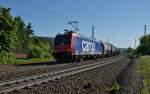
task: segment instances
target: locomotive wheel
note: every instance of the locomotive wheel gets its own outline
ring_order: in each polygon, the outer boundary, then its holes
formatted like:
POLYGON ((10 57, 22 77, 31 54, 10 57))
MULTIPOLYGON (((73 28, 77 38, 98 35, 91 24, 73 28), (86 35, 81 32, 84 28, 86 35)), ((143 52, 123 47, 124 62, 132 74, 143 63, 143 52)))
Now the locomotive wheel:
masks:
POLYGON ((77 62, 81 62, 82 60, 82 58, 78 56, 76 59, 77 62))

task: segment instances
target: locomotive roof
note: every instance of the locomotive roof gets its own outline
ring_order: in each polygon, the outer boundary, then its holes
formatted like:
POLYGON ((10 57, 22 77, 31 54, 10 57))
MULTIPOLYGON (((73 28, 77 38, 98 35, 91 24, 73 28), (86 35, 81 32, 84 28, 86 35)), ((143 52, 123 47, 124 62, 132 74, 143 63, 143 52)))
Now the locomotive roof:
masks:
POLYGON ((65 34, 60 34, 59 32, 56 36, 62 35, 73 34, 73 32, 76 36, 87 39, 99 42, 102 42, 97 40, 97 39, 86 36, 80 33, 76 32, 70 30, 70 31, 65 30, 63 31, 67 31, 63 33, 65 34))
POLYGON ((79 37, 91 40, 99 42, 102 42, 94 38, 86 36, 80 33, 74 32, 77 34, 78 34, 79 37))

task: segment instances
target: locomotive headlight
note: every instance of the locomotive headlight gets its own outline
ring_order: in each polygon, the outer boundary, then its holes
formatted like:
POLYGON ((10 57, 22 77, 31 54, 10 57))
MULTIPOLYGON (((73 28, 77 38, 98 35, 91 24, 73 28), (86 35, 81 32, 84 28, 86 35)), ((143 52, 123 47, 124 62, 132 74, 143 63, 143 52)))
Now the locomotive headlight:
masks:
POLYGON ((66 50, 69 52, 72 50, 68 49, 66 50))
POLYGON ((57 52, 57 50, 54 51, 57 52))

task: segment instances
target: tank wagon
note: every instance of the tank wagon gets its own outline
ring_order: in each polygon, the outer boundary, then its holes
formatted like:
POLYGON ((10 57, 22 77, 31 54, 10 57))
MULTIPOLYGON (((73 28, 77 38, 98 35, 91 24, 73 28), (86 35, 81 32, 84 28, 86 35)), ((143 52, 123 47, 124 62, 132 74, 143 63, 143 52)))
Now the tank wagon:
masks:
POLYGON ((115 56, 113 55, 118 55, 120 52, 118 48, 110 44, 111 46, 111 54, 109 55, 115 56))
POLYGON ((107 57, 111 55, 111 53, 112 49, 110 48, 112 48, 110 44, 103 42, 102 41, 103 54, 104 57, 107 57))
POLYGON ((54 56, 57 61, 79 61, 89 59, 98 58, 106 56, 112 56, 114 53, 114 56, 116 52, 115 52, 116 50, 114 46, 107 43, 102 42, 92 38, 85 36, 73 31, 68 31, 64 30, 67 31, 63 34, 57 34, 55 38, 54 45, 54 56))

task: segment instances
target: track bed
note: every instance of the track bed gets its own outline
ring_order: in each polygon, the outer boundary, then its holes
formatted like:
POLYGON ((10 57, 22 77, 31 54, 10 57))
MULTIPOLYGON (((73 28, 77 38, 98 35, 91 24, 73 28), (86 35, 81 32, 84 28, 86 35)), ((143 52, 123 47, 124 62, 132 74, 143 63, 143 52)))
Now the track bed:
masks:
MULTIPOLYGON (((125 67, 129 60, 127 59, 126 59, 122 61, 118 61, 111 64, 104 65, 100 67, 96 67, 93 69, 88 70, 84 72, 79 73, 68 77, 61 78, 61 79, 48 82, 42 83, 39 85, 38 85, 31 87, 28 88, 28 87, 15 92, 10 92, 12 93, 23 94, 21 93, 28 94, 41 94, 41 92, 43 92, 42 94, 49 94, 51 92, 53 94, 57 93, 58 91, 58 94, 69 94, 68 92, 72 92, 71 94, 78 94, 76 93, 75 93, 74 89, 75 89, 72 85, 76 87, 77 90, 78 88, 77 88, 80 82, 81 86, 81 87, 79 85, 79 89, 81 88, 81 91, 79 90, 80 93, 82 90, 83 88, 83 92, 85 88, 90 89, 92 89, 94 84, 97 84, 94 82, 98 81, 97 83, 102 82, 104 84, 105 82, 110 83, 111 83, 112 79, 116 78, 115 77, 119 72, 121 70, 125 67), (41 86, 43 86, 44 85, 49 85, 46 87, 48 87, 46 90, 46 88, 43 88, 43 90, 41 90, 41 86), (31 91, 35 89, 35 88, 37 88, 37 90, 35 91, 31 91), (53 84, 50 86, 49 86, 50 84, 49 83, 53 84), (53 88, 55 90, 53 91, 53 88), (55 88, 52 87, 54 86, 55 88), (63 89, 66 88, 65 90, 63 89), (52 91, 49 91, 50 90, 52 90, 52 91), (70 82, 71 80, 71 84, 70 82), (92 88, 91 86, 92 84, 92 88), (47 92, 47 89, 48 89, 48 90, 47 92), (61 87, 63 88, 60 88, 61 87), (73 88, 70 88, 71 87, 73 88), (39 90, 41 91, 38 91, 39 90)), ((112 60, 108 61, 110 62, 111 61, 112 63, 112 60)), ((81 94, 83 94, 82 92, 81 94)))
POLYGON ((53 72, 58 70, 65 69, 73 67, 80 66, 87 64, 94 63, 92 62, 97 62, 113 58, 117 57, 119 56, 115 56, 113 57, 105 58, 97 60, 90 60, 78 63, 70 63, 64 64, 48 65, 50 64, 46 65, 48 64, 39 65, 31 66, 33 65, 25 66, 21 66, 5 65, 0 65, 0 81, 4 81, 16 79, 20 78, 29 77, 35 75, 37 75, 45 73, 53 72))

